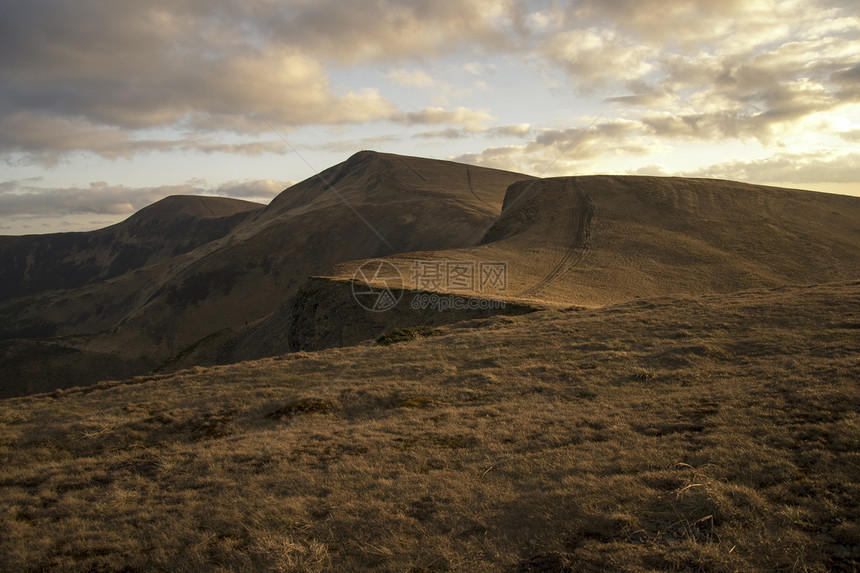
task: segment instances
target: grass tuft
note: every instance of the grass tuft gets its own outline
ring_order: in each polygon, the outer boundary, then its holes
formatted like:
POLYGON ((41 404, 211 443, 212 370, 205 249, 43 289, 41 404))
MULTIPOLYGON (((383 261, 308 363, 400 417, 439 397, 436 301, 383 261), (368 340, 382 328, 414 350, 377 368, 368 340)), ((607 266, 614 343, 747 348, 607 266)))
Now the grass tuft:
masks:
POLYGON ((329 402, 319 399, 300 399, 280 407, 266 414, 267 418, 278 420, 288 420, 299 415, 317 413, 322 414, 329 413, 331 406, 329 402))
POLYGON ((377 344, 384 346, 396 343, 410 341, 423 338, 441 335, 441 330, 425 326, 415 326, 400 329, 396 329, 386 333, 376 339, 377 344))
POLYGON ((636 368, 631 375, 632 379, 638 381, 643 382, 652 380, 656 378, 656 374, 653 370, 645 368, 636 368))

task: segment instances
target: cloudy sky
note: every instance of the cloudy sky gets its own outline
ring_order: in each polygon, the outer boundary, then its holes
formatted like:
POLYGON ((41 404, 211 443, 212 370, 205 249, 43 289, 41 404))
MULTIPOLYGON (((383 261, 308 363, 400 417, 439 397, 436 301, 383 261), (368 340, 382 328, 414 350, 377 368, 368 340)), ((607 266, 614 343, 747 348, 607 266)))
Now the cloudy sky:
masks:
POLYGON ((212 194, 267 202, 283 188, 365 149, 449 159, 543 175, 616 173, 706 176, 860 195, 860 8, 855 0, 247 0, 0 0, 0 234, 38 233, 103 227, 166 195, 184 193, 212 194))

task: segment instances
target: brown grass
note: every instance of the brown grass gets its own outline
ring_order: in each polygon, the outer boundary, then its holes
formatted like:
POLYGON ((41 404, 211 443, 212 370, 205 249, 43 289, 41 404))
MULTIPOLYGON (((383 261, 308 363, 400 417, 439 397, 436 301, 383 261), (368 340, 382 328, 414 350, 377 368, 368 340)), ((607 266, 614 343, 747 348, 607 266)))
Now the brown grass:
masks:
POLYGON ((553 311, 479 321, 432 336, 381 347, 345 348, 119 382, 0 402, 0 569, 11 571, 149 570, 398 571, 850 571, 858 569, 860 540, 860 283, 692 298, 637 301, 596 310, 553 311))

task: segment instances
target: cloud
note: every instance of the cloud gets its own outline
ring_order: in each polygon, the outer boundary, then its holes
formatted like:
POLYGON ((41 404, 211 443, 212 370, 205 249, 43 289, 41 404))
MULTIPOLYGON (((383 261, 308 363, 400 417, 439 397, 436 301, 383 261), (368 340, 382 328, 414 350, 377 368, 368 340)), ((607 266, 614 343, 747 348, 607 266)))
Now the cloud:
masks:
POLYGON ((526 147, 526 151, 532 153, 537 152, 542 155, 553 154, 557 157, 563 157, 568 161, 579 161, 596 158, 608 151, 638 154, 647 153, 647 148, 633 136, 637 126, 635 122, 619 120, 614 120, 587 127, 570 128, 561 130, 551 129, 541 130, 536 136, 526 147))
POLYGON ((411 87, 433 87, 436 83, 434 79, 428 74, 421 70, 408 71, 400 68, 388 71, 387 77, 396 84, 411 87))
POLYGON ((693 171, 682 173, 687 176, 703 177, 738 180, 748 182, 794 184, 829 183, 857 183, 857 175, 860 171, 860 153, 842 153, 830 151, 817 151, 803 154, 795 153, 780 153, 764 159, 750 160, 736 160, 719 163, 693 171))
POLYGON ((755 138, 767 145, 788 132, 798 132, 804 128, 803 120, 822 112, 832 110, 840 105, 823 85, 807 80, 777 83, 757 91, 748 97, 734 101, 711 92, 713 101, 723 105, 697 106, 706 111, 686 112, 674 112, 668 111, 641 116, 641 122, 653 136, 711 141, 732 138, 755 138))
POLYGON ((252 155, 259 155, 265 153, 281 154, 285 152, 289 149, 287 144, 281 140, 273 141, 263 141, 239 143, 227 143, 208 140, 204 138, 196 138, 192 137, 184 140, 177 146, 183 149, 188 150, 198 151, 206 153, 222 153, 252 155))
POLYGON ((839 88, 837 95, 842 101, 860 102, 860 64, 857 64, 849 68, 844 68, 833 73, 831 79, 839 88))
POLYGON ((500 126, 494 127, 489 130, 490 135, 499 137, 516 136, 527 136, 532 130, 530 123, 520 123, 520 124, 500 126))
POLYGON ((110 159, 128 158, 140 153, 164 152, 177 150, 252 155, 267 153, 283 153, 287 147, 283 141, 222 142, 212 138, 189 133, 177 139, 136 138, 134 132, 96 125, 83 119, 48 116, 24 112, 0 118, 0 152, 5 152, 7 161, 14 161, 14 155, 20 155, 24 163, 40 163, 47 166, 57 165, 65 154, 84 151, 110 159))
POLYGON ((525 14, 520 2, 512 0, 413 0, 409 2, 394 0, 358 0, 346 3, 339 0, 318 0, 314 2, 298 1, 268 4, 260 18, 262 24, 260 28, 272 37, 282 38, 309 51, 346 63, 361 63, 371 61, 403 61, 414 58, 425 58, 455 51, 465 45, 481 45, 495 50, 514 45, 512 38, 525 31, 525 14))
POLYGON ((101 126, 81 118, 52 116, 29 112, 19 112, 5 116, 0 116, 0 152, 26 154, 32 160, 47 164, 56 164, 61 154, 78 150, 86 150, 110 158, 128 157, 142 151, 163 151, 175 148, 177 143, 166 140, 140 140, 132 138, 127 132, 114 128, 101 126))
MULTIPOLYGON (((166 0, 122 5, 105 0, 82 0, 73 6, 57 0, 35 0, 11 5, 0 23, 0 49, 15 56, 0 60, 0 154, 7 160, 57 164, 65 155, 86 151, 112 160, 155 151, 198 151, 206 153, 262 154, 282 152, 283 146, 276 142, 225 141, 217 134, 259 135, 270 131, 269 123, 286 132, 302 126, 362 124, 389 120, 409 126, 451 124, 470 131, 483 130, 491 114, 461 107, 450 109, 436 107, 414 112, 401 111, 374 86, 348 88, 331 84, 327 61, 382 60, 395 61, 418 54, 452 50, 463 42, 502 46, 518 18, 517 3, 491 0, 398 2, 381 0, 346 4, 332 1, 251 2, 240 6, 228 1, 166 0)), ((438 85, 424 70, 398 68, 389 73, 393 81, 423 87, 438 85)))
POLYGON ((428 139, 448 139, 446 140, 461 139, 467 137, 468 135, 463 129, 453 128, 447 128, 447 129, 422 132, 417 133, 412 136, 413 138, 428 139))
POLYGON ((5 218, 27 216, 55 216, 89 214, 112 215, 130 214, 169 195, 208 195, 268 201, 289 186, 290 182, 266 179, 260 180, 230 181, 211 188, 198 179, 184 184, 152 187, 129 187, 121 185, 110 185, 104 182, 93 182, 88 187, 50 188, 33 186, 23 181, 5 181, 0 184, 0 210, 5 218))
MULTIPOLYGON (((40 77, 34 82, 19 72, 10 79, 4 106, 50 117, 77 117, 97 125, 129 129, 143 129, 187 122, 197 127, 247 130, 253 127, 248 121, 256 111, 272 121, 289 125, 354 123, 383 118, 395 108, 373 88, 337 94, 331 89, 325 68, 316 60, 292 50, 268 47, 256 52, 227 53, 216 55, 181 54, 164 62, 163 67, 140 70, 128 65, 128 69, 117 69, 114 76, 108 79, 106 75, 119 66, 111 62, 108 69, 89 74, 81 71, 70 78, 71 69, 63 74, 40 77)), ((266 125, 257 121, 257 131, 263 131, 266 125)))
POLYGON ((851 85, 860 84, 860 63, 850 68, 841 69, 837 72, 834 72, 833 77, 834 81, 846 85, 851 85))
MULTIPOLYGON (((390 115, 394 108, 372 88, 338 94, 329 84, 325 63, 329 58, 346 62, 389 61, 454 49, 462 43, 504 44, 517 12, 514 2, 491 0, 428 0, 406 3, 389 0, 290 2, 249 2, 239 6, 225 0, 169 2, 165 0, 127 4, 103 0, 81 0, 73 5, 55 0, 34 0, 7 5, 0 28, 0 50, 12 56, 0 61, 0 72, 5 82, 1 108, 65 117, 81 117, 95 124, 133 129, 169 125, 186 119, 197 125, 231 126, 230 118, 259 112, 282 124, 298 125, 366 122, 390 115)), ((420 71, 392 73, 395 79, 429 86, 433 79, 420 71)))
POLYGON ((578 86, 581 91, 589 92, 619 78, 631 80, 642 77, 652 69, 651 61, 657 53, 656 49, 650 46, 636 43, 632 38, 623 37, 610 29, 592 29, 566 31, 555 34, 546 39, 540 49, 543 56, 572 75, 584 81, 578 86))
POLYGON ((463 154, 452 159, 457 161, 495 168, 517 171, 543 176, 565 175, 581 170, 590 161, 607 154, 648 155, 653 149, 649 142, 636 134, 637 123, 620 120, 614 120, 592 126, 563 129, 546 129, 530 132, 533 138, 520 145, 489 147, 480 152, 463 154))
POLYGON ((526 123, 521 124, 497 126, 487 129, 482 126, 478 129, 458 128, 450 128, 416 133, 411 137, 425 139, 462 139, 468 137, 473 136, 475 131, 480 131, 491 137, 524 137, 530 134, 532 130, 530 124, 526 123))
POLYGON ((568 10, 555 14, 564 18, 563 27, 580 26, 611 25, 621 34, 635 38, 640 42, 664 45, 687 50, 729 38, 733 41, 747 45, 753 40, 763 42, 783 32, 783 27, 790 17, 810 8, 795 2, 781 2, 777 0, 725 0, 717 3, 709 0, 617 0, 584 0, 568 6, 568 10))
MULTIPOLYGON (((579 169, 602 156, 649 154, 661 141, 712 142, 754 139, 766 146, 782 145, 860 101, 860 17, 852 0, 725 0, 549 0, 531 3, 523 0, 248 0, 155 0, 133 3, 104 0, 31 0, 6 4, 0 32, 0 104, 0 153, 5 160, 55 164, 71 153, 86 152, 111 159, 155 152, 188 152, 256 155, 283 152, 284 144, 271 137, 269 123, 285 134, 306 126, 344 126, 387 122, 413 130, 401 138, 458 139, 519 138, 520 146, 488 147, 468 155, 473 161, 501 162, 504 157, 532 171, 546 167, 579 169), (607 103, 611 120, 589 131, 540 129, 552 110, 514 118, 508 103, 476 91, 485 87, 500 88, 500 70, 525 68, 607 103), (394 84, 433 91, 432 107, 404 109, 382 90, 394 84), (379 72, 389 79, 380 86, 364 85, 360 78, 376 78, 379 72), (503 122, 530 121, 532 125, 495 125, 504 108, 503 122), (349 70, 350 86, 338 82, 338 71, 349 70), (452 54, 456 56, 431 69, 426 65, 452 54)), ((846 142, 855 140, 856 122, 838 128, 846 142)), ((334 142, 327 148, 354 151, 356 142, 334 142)), ((394 136, 382 136, 378 143, 392 143, 394 136)))
POLYGON ((419 111, 395 114, 390 120, 407 125, 425 125, 456 124, 462 126, 467 132, 486 131, 485 123, 494 119, 490 113, 484 110, 472 110, 462 106, 450 111, 440 107, 429 107, 419 111))
POLYGON ((497 67, 495 64, 483 62, 468 62, 463 65, 463 70, 471 75, 478 76, 495 73, 497 71, 497 67))
POLYGON ((487 148, 480 152, 463 154, 448 158, 453 161, 481 166, 525 173, 532 173, 531 162, 526 154, 524 145, 511 145, 509 146, 503 146, 487 148))
POLYGON ((353 140, 336 139, 322 144, 308 147, 311 149, 330 152, 335 152, 343 154, 352 154, 362 150, 380 148, 392 143, 400 141, 399 137, 392 135, 384 134, 353 140))
POLYGON ((640 118, 653 136, 713 140, 754 138, 768 145, 788 134, 803 132, 807 120, 860 99, 856 55, 860 50, 860 17, 844 3, 823 0, 813 4, 768 0, 753 2, 732 1, 717 3, 700 0, 582 0, 554 17, 563 20, 539 42, 539 53, 556 68, 567 72, 577 92, 612 91, 605 101, 623 108, 627 118, 640 118))
POLYGON ((630 175, 655 176, 666 176, 671 175, 663 166, 656 164, 648 164, 650 165, 643 166, 633 170, 628 170, 626 173, 630 175))
POLYGON ((624 95, 612 95, 605 98, 606 103, 618 104, 627 108, 634 107, 653 109, 658 109, 670 107, 674 104, 676 95, 671 87, 664 85, 653 85, 647 81, 640 79, 625 81, 625 86, 631 93, 624 95))
MULTIPOLYGON (((151 140, 140 132, 159 128, 192 129, 199 132, 226 130, 256 135, 269 130, 256 114, 281 127, 356 124, 391 119, 412 124, 422 123, 421 113, 402 113, 373 86, 347 88, 331 85, 326 62, 398 61, 439 52, 449 52, 466 43, 503 46, 519 20, 517 2, 501 0, 418 0, 407 3, 391 0, 368 0, 346 3, 333 0, 235 3, 224 0, 196 0, 119 3, 108 0, 83 0, 71 4, 57 0, 34 0, 6 5, 0 27, 0 51, 10 56, 0 60, 0 153, 21 153, 43 162, 56 161, 57 155, 83 149, 108 158, 127 157, 140 152, 194 147, 193 142, 151 140)), ((390 76, 403 84, 431 87, 434 81, 424 71, 395 70, 390 76)), ((221 147, 226 152, 251 153, 254 146, 221 147)), ((440 123, 436 109, 422 112, 431 124, 440 123)), ((463 117, 470 130, 482 119, 463 117)), ((459 109, 450 112, 452 123, 465 113, 459 109)), ((214 144, 203 142, 198 147, 209 152, 214 144)))
POLYGON ((294 183, 270 179, 256 180, 230 181, 222 184, 216 188, 207 191, 207 194, 211 194, 217 196, 244 199, 272 199, 294 183))
POLYGON ((174 194, 194 194, 200 190, 188 185, 179 185, 166 187, 133 189, 122 186, 110 186, 103 183, 93 183, 87 188, 42 188, 18 185, 14 182, 5 182, 13 187, 0 194, 0 209, 6 217, 21 215, 48 215, 89 213, 94 214, 104 214, 131 213, 166 196, 174 194))

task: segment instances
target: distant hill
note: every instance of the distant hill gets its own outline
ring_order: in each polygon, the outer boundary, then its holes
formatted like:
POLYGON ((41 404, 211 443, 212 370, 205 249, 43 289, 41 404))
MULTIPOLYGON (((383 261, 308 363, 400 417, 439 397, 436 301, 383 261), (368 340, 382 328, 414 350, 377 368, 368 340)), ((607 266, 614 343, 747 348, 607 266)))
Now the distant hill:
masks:
POLYGON ((0 236, 0 267, 2 274, 0 285, 0 301, 47 291, 72 289, 92 282, 116 277, 138 268, 166 260, 226 235, 251 212, 264 207, 259 204, 235 199, 197 196, 170 196, 142 209, 123 222, 97 231, 18 236, 0 236))

